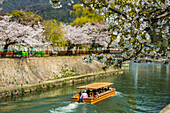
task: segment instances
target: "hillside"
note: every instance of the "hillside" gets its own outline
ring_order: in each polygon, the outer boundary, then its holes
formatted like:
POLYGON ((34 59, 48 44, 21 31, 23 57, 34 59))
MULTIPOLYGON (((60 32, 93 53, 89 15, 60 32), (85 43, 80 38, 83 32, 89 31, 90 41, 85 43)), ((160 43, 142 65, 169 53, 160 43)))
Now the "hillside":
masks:
MULTIPOLYGON (((59 9, 56 9, 52 8, 50 4, 49 5, 49 0, 0 0, 0 7, 2 7, 2 10, 3 14, 10 13, 14 10, 19 10, 28 11, 26 12, 30 11, 39 15, 45 20, 52 19, 56 19, 57 21, 61 21, 66 23, 70 23, 71 22, 75 19, 74 17, 70 15, 70 10, 72 10, 72 6, 68 6, 67 3, 68 2, 63 2, 63 7, 59 9)), ((79 2, 77 1, 79 0, 75 0, 75 3, 79 2)))

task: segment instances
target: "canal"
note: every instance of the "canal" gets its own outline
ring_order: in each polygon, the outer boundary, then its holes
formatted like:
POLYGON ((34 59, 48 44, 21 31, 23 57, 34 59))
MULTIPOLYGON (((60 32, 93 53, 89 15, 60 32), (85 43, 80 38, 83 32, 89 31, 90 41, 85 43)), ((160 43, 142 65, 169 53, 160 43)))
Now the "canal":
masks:
POLYGON ((93 82, 100 82, 98 81, 107 82, 112 82, 114 83, 113 87, 115 87, 117 91, 116 90, 116 95, 92 105, 83 103, 72 103, 71 100, 72 94, 75 90, 77 86, 83 85, 91 83, 90 82, 78 84, 73 86, 69 86, 62 88, 54 89, 44 92, 40 92, 32 95, 15 98, 8 99, 7 101, 0 103, 0 113, 114 113, 133 112, 137 113, 148 112, 152 112, 157 113, 170 103, 170 65, 165 65, 158 63, 131 63, 128 70, 126 70, 124 74, 119 75, 115 75, 105 78, 97 79, 93 82))

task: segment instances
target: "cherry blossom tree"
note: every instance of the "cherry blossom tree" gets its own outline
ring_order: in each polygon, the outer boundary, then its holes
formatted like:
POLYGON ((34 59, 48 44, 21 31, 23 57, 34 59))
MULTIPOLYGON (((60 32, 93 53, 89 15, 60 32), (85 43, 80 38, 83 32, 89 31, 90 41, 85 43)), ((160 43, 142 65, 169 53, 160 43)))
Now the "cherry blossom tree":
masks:
POLYGON ((49 43, 44 40, 43 31, 44 31, 42 25, 41 27, 40 23, 37 25, 36 25, 33 27, 23 25, 16 22, 9 22, 9 18, 11 18, 8 16, 4 16, 2 20, 0 20, 0 41, 5 43, 4 48, 3 54, 0 56, 5 57, 6 57, 7 50, 9 46, 10 45, 14 44, 18 44, 31 47, 39 46, 43 46, 49 43))
MULTIPOLYGON (((108 58, 107 58, 102 55, 94 55, 83 60, 87 61, 85 62, 90 62, 95 59, 95 60, 99 60, 109 66, 121 66, 122 61, 131 60, 139 60, 144 57, 146 56, 150 56, 152 58, 167 57, 166 53, 168 50, 164 48, 152 48, 148 50, 144 49, 144 45, 151 42, 151 37, 154 38, 150 33, 154 32, 162 38, 168 41, 169 39, 169 29, 170 1, 168 0, 80 0, 80 3, 85 7, 94 11, 104 16, 105 24, 106 25, 109 32, 109 36, 105 38, 107 42, 108 42, 110 47, 115 47, 119 49, 121 51, 123 60, 114 59, 114 55, 108 58)), ((50 0, 53 5, 54 8, 59 8, 58 6, 59 2, 58 0, 50 0)), ((70 3, 72 3, 72 0, 70 0, 70 3)))
POLYGON ((74 26, 68 25, 64 25, 63 29, 65 33, 65 37, 70 44, 78 45, 83 44, 83 45, 87 45, 91 46, 97 43, 97 44, 107 47, 106 38, 105 38, 108 34, 108 32, 104 30, 106 29, 105 25, 104 25, 97 23, 93 23, 93 25, 90 23, 86 23, 86 24, 81 27, 82 26, 74 26))

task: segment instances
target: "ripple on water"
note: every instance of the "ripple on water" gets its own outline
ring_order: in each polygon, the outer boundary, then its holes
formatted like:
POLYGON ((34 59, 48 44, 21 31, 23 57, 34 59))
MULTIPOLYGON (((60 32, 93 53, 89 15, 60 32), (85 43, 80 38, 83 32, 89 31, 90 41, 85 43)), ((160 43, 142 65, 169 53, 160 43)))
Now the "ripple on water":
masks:
POLYGON ((56 103, 62 105, 63 103, 64 106, 56 108, 54 108, 50 110, 49 109, 50 113, 63 113, 74 112, 74 110, 78 107, 78 103, 64 102, 60 103, 56 103))

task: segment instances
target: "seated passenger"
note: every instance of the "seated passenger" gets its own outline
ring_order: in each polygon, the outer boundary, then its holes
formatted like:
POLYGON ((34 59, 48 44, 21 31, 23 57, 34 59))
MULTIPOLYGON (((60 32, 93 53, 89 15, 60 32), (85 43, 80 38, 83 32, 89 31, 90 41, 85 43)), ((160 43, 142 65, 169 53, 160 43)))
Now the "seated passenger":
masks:
POLYGON ((90 90, 88 88, 87 93, 88 97, 90 97, 90 90))
POLYGON ((94 94, 94 98, 97 98, 96 94, 95 96, 94 94))
POLYGON ((104 88, 105 92, 107 91, 107 87, 104 88))
POLYGON ((87 91, 84 91, 81 96, 83 100, 84 99, 89 97, 88 96, 86 92, 87 91))
POLYGON ((79 95, 80 97, 82 95, 80 90, 79 95))
POLYGON ((99 94, 102 93, 102 90, 99 90, 99 94))
POLYGON ((113 91, 112 87, 111 90, 112 91, 113 91))
POLYGON ((109 91, 109 86, 107 90, 109 91))

